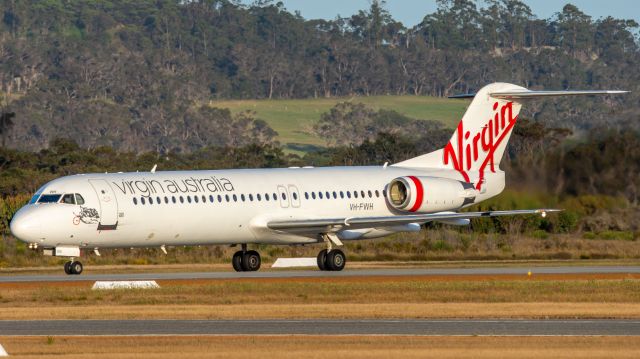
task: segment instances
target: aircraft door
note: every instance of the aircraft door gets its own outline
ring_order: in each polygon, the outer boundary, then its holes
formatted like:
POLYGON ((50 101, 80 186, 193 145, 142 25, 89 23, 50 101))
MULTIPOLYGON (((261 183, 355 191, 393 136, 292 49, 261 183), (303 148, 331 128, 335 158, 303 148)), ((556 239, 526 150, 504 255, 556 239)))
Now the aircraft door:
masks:
POLYGON ((295 208, 299 208, 301 203, 298 188, 294 185, 289 185, 288 188, 289 193, 291 197, 290 199, 291 203, 291 206, 295 208))
POLYGON ((100 218, 97 230, 114 230, 117 228, 118 220, 118 206, 116 197, 112 189, 106 180, 93 179, 88 181, 94 189, 98 197, 100 205, 100 218))
POLYGON ((289 194, 287 190, 284 186, 280 185, 278 185, 278 193, 280 200, 280 204, 282 208, 288 208, 290 203, 289 194))

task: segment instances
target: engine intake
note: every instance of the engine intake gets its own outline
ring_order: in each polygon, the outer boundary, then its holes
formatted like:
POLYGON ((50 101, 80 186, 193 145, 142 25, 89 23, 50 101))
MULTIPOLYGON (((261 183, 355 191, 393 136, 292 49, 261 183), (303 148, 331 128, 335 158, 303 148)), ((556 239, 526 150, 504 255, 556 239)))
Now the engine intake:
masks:
POLYGON ((387 200, 392 207, 402 211, 422 213, 456 210, 460 208, 464 205, 473 202, 474 192, 472 184, 451 179, 432 177, 405 176, 396 178, 389 183, 387 193, 387 200))

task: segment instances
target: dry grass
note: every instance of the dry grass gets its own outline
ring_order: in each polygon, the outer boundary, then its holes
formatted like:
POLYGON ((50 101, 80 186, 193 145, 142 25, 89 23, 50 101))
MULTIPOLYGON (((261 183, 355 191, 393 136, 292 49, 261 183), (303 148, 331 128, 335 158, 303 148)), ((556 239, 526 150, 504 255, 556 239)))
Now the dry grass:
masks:
POLYGON ((485 319, 496 318, 557 319, 579 318, 586 319, 640 319, 640 303, 602 303, 550 302, 532 303, 520 302, 498 303, 475 303, 465 302, 447 303, 429 302, 421 303, 399 302, 379 302, 375 303, 317 304, 244 304, 210 305, 152 305, 146 306, 124 305, 57 306, 53 307, 0 307, 0 318, 5 320, 62 319, 218 319, 222 320, 241 319, 251 320, 266 319, 405 319, 468 318, 485 319))
POLYGON ((0 284, 0 317, 7 319, 87 318, 186 318, 247 319, 270 318, 468 318, 472 317, 537 318, 640 318, 640 280, 635 276, 613 279, 617 275, 602 275, 600 279, 566 278, 551 276, 536 276, 531 280, 511 277, 461 276, 321 278, 177 281, 161 282, 161 289, 93 291, 90 282, 4 284, 0 284))
POLYGON ((234 358, 263 357, 280 358, 391 358, 395 357, 412 358, 456 358, 463 357, 488 358, 637 358, 640 353, 640 341, 635 337, 445 337, 393 336, 204 336, 80 337, 0 337, 0 342, 12 357, 21 358, 55 357, 60 358, 94 358, 98 357, 121 358, 234 358))

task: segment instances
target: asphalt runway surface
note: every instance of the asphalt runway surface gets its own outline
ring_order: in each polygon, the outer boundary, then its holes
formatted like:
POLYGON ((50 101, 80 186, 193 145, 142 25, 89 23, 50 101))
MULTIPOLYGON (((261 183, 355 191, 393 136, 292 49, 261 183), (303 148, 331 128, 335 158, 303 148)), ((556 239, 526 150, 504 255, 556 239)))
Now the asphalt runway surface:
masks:
POLYGON ((460 335, 559 336, 563 335, 582 336, 600 335, 615 336, 640 336, 640 321, 636 320, 46 320, 4 321, 0 320, 0 336, 53 335, 85 336, 90 335, 460 335))
POLYGON ((253 272, 172 272, 116 274, 92 274, 70 275, 61 274, 39 275, 6 275, 0 276, 0 283, 37 282, 101 281, 138 280, 178 280, 211 279, 269 278, 305 278, 391 276, 417 276, 440 275, 526 275, 530 270, 534 274, 600 274, 623 273, 636 274, 640 273, 640 266, 549 266, 545 267, 487 267, 465 268, 426 268, 360 269, 348 269, 338 272, 331 272, 315 270, 272 270, 253 272))

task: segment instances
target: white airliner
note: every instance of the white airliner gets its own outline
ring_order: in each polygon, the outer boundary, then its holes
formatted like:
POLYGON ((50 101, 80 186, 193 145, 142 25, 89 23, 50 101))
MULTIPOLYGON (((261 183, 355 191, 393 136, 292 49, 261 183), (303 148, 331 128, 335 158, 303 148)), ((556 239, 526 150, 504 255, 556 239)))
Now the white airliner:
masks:
POLYGON ((56 179, 42 186, 28 203, 15 214, 10 225, 11 233, 34 249, 42 248, 45 255, 69 257, 64 267, 66 274, 80 274, 84 268, 77 259, 83 250, 93 250, 98 256, 100 248, 157 247, 165 251, 167 246, 190 245, 242 245, 231 261, 236 271, 257 271, 261 263, 260 254, 254 250, 247 250, 247 245, 263 243, 289 245, 323 243, 325 247, 316 257, 320 270, 340 271, 345 267, 346 256, 338 247, 345 241, 382 237, 395 233, 419 231, 422 224, 433 221, 457 225, 467 225, 471 218, 509 215, 544 214, 556 210, 548 209, 472 212, 458 212, 464 208, 498 195, 505 187, 505 175, 499 165, 522 104, 529 99, 546 96, 616 94, 626 91, 531 91, 513 84, 495 83, 482 88, 477 94, 456 96, 474 98, 449 142, 443 149, 391 165, 352 167, 215 170, 149 172, 80 174, 56 179))

